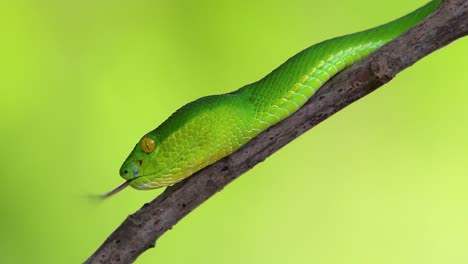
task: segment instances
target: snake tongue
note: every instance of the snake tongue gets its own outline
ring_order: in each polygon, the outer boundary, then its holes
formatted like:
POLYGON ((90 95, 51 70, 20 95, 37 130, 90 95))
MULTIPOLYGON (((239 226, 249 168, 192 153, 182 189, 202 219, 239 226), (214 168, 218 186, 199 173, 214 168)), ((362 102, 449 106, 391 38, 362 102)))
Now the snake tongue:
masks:
POLYGON ((131 180, 127 180, 122 184, 117 187, 111 191, 107 193, 100 195, 100 197, 104 199, 114 195, 115 194, 121 191, 128 186, 131 182, 131 180))

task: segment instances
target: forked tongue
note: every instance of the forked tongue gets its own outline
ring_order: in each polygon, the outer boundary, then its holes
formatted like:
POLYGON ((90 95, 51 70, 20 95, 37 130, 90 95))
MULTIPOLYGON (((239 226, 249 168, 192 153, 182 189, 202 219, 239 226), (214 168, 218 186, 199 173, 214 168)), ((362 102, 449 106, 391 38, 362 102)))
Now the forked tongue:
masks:
POLYGON ((104 194, 100 195, 100 198, 105 199, 116 194, 126 188, 130 184, 131 180, 127 180, 122 184, 117 187, 111 191, 104 194))

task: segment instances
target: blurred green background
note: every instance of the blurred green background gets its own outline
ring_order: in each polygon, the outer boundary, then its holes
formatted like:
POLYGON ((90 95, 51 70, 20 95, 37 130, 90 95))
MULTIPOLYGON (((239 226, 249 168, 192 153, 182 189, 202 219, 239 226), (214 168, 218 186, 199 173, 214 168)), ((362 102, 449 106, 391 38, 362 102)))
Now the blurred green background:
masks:
MULTIPOLYGON (((154 128, 180 106, 201 96, 232 91, 265 75, 295 53, 321 40, 376 26, 407 13, 424 4, 426 0, 404 1, 338 0, 334 2, 307 0, 156 1, 152 0, 54 1, 17 0, 0 3, 1 130, 0 135, 1 156, 0 229, 0 258, 2 263, 78 263, 84 261, 125 218, 161 192, 128 190, 100 204, 88 201, 87 195, 106 192, 121 183, 118 168, 140 136, 154 128)), ((136 263, 401 263, 468 263, 468 120, 468 79, 466 73, 467 39, 463 39, 429 56, 401 74, 392 82, 322 123, 237 180, 185 218, 159 240, 157 246, 140 257, 136 263)))

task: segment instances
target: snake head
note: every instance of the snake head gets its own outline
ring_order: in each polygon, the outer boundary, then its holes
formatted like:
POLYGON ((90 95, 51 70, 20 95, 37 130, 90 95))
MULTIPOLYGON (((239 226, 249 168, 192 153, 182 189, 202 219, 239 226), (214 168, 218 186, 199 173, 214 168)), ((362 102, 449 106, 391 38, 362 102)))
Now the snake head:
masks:
POLYGON ((156 136, 152 131, 141 138, 123 164, 120 169, 120 176, 126 180, 125 182, 113 190, 102 195, 99 196, 102 198, 107 198, 119 192, 124 189, 129 185, 137 189, 146 189, 141 187, 142 186, 141 182, 148 182, 148 176, 154 175, 155 169, 152 160, 154 159, 160 149, 159 142, 156 136))
POLYGON ((157 154, 159 150, 159 142, 156 136, 151 132, 141 138, 141 140, 137 143, 132 151, 122 165, 119 171, 121 177, 130 182, 130 185, 133 186, 131 183, 134 180, 145 176, 152 171, 150 159, 151 161, 157 154))

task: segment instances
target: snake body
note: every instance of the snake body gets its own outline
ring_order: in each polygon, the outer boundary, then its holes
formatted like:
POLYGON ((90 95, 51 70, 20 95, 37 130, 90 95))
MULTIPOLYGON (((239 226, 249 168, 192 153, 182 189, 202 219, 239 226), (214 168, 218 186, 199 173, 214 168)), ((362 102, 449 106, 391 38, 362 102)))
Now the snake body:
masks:
POLYGON ((331 39, 314 45, 298 53, 262 79, 230 93, 204 97, 183 106, 159 126, 142 137, 121 167, 120 174, 134 188, 144 190, 168 186, 174 184, 235 151, 266 129, 286 118, 300 108, 322 85, 339 72, 372 53, 386 43, 414 26, 434 11, 441 0, 431 2, 409 14, 389 23, 364 31, 331 39))

